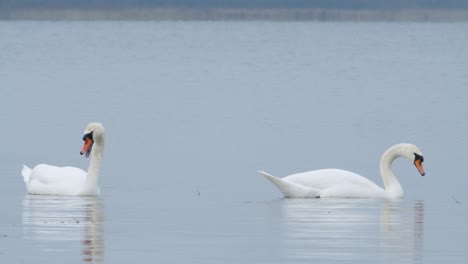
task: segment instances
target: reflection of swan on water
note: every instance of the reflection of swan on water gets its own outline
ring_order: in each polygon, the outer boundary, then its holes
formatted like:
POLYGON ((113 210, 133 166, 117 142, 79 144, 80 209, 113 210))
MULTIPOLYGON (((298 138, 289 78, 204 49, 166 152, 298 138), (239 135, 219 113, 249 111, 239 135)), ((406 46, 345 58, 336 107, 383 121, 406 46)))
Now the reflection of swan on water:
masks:
POLYGON ((385 188, 383 189, 368 179, 352 172, 339 169, 324 169, 294 174, 283 178, 277 178, 263 171, 259 171, 265 178, 269 180, 282 192, 285 197, 320 198, 394 198, 403 196, 403 191, 399 182, 393 173, 391 167, 392 163, 396 158, 401 157, 412 160, 414 164, 423 177, 425 174, 422 164, 423 160, 422 154, 419 148, 415 145, 402 143, 392 146, 382 155, 380 163, 380 169, 381 175, 385 188))
POLYGON ((381 216, 381 228, 380 232, 381 236, 381 241, 380 246, 384 257, 388 260, 398 262, 402 259, 409 261, 412 263, 422 263, 424 234, 424 201, 417 201, 412 204, 406 205, 401 202, 395 201, 385 201, 382 207, 381 216))
POLYGON ((324 262, 322 261, 335 262, 341 261, 354 262, 379 259, 383 263, 418 263, 422 258, 423 246, 423 205, 420 201, 415 204, 399 201, 356 199, 351 200, 345 199, 283 199, 281 203, 282 207, 281 230, 282 242, 281 249, 285 262, 291 262, 295 260, 324 262))
POLYGON ((73 251, 78 247, 77 252, 85 262, 103 262, 104 247, 101 224, 103 220, 100 198, 91 196, 87 197, 72 197, 46 196, 26 195, 23 201, 23 215, 22 217, 24 238, 36 241, 43 251, 73 251))

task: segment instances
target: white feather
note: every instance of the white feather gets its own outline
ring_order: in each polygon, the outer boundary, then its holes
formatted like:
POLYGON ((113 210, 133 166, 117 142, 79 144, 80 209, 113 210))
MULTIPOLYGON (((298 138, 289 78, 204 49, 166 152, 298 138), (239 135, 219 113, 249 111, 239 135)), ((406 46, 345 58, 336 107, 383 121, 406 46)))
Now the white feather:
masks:
MULTIPOLYGON (((403 191, 400 184, 391 170, 391 165, 394 159, 398 157, 403 157, 409 159, 415 159, 415 154, 422 155, 418 147, 410 144, 401 143, 391 147, 382 156, 380 165, 381 175, 385 186, 385 190, 363 176, 349 171, 337 169, 324 169, 294 174, 280 179, 269 174, 263 171, 259 171, 265 178, 269 180, 282 192, 285 197, 336 198, 360 198, 383 197, 403 197, 403 191)), ((424 172, 420 171, 423 176, 424 172)))

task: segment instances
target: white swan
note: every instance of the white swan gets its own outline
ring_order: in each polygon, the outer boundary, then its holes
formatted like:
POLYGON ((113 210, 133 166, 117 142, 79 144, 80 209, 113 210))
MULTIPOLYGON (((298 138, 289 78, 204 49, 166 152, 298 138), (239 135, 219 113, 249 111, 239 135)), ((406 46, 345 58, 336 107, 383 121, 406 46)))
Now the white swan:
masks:
POLYGON ((33 194, 58 195, 99 195, 100 192, 98 184, 98 179, 101 161, 103 156, 104 142, 104 127, 99 123, 89 123, 85 130, 83 138, 84 144, 80 154, 89 157, 91 155, 88 171, 86 172, 79 168, 71 167, 60 167, 44 164, 40 164, 31 169, 23 164, 22 174, 28 193, 33 194))
POLYGON ((403 197, 403 191, 400 184, 394 175, 391 169, 392 162, 399 157, 403 157, 414 161, 414 164, 423 177, 425 174, 422 164, 424 160, 420 150, 416 145, 402 143, 390 147, 382 156, 380 163, 380 171, 384 183, 385 189, 383 189, 371 181, 359 175, 352 172, 338 169, 325 169, 293 174, 281 179, 273 176, 263 171, 259 171, 262 175, 278 187, 285 197, 333 198, 370 198, 374 197, 389 198, 403 197))

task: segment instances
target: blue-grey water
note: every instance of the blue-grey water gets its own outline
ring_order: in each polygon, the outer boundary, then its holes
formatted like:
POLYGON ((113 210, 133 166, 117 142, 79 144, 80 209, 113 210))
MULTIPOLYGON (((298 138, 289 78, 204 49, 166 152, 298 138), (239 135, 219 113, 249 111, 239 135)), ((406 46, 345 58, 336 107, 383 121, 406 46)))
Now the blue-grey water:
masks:
POLYGON ((468 124, 468 36, 466 23, 368 23, 185 22, 0 22, 0 115, 2 147, 0 154, 0 263, 388 263, 466 263, 468 259, 468 172, 465 166, 468 124), (378 167, 381 154, 390 146, 402 142, 416 143, 424 152, 426 176, 421 177, 410 161, 396 160, 394 170, 405 191, 405 198, 397 200, 363 199, 284 199, 275 187, 256 173, 259 168, 279 177, 298 172, 331 167, 355 171, 382 186, 378 167), (106 148, 100 182, 102 195, 98 197, 63 197, 27 195, 20 173, 23 164, 33 166, 40 163, 87 168, 88 160, 79 155, 82 133, 87 123, 100 120, 106 128, 106 148))

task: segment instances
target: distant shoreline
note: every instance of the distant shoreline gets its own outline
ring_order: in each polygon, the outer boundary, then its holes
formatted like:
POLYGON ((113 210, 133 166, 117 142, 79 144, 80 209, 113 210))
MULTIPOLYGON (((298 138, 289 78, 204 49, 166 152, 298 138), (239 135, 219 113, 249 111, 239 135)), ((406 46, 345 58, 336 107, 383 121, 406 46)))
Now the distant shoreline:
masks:
POLYGON ((67 9, 63 8, 57 9, 26 9, 12 9, 0 10, 0 20, 6 21, 11 20, 83 20, 87 21, 96 20, 108 20, 169 21, 173 20, 182 21, 186 20, 217 21, 232 21, 255 20, 280 21, 386 21, 442 22, 453 22, 468 21, 468 9, 384 9, 380 10, 362 9, 341 9, 293 8, 289 9, 261 8, 250 9, 236 8, 161 8, 133 9, 129 8, 125 9, 67 9))

